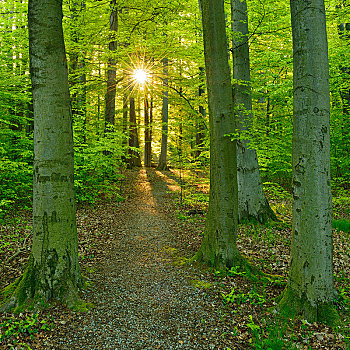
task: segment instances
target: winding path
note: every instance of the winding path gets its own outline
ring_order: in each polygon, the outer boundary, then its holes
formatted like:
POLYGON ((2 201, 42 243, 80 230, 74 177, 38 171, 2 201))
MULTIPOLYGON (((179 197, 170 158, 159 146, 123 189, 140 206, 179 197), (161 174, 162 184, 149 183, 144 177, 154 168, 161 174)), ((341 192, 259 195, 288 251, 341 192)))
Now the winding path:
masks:
POLYGON ((131 172, 134 193, 121 205, 125 215, 119 215, 116 211, 112 229, 114 238, 104 258, 93 275, 93 287, 85 292, 84 298, 94 303, 95 307, 87 313, 73 318, 69 326, 69 330, 59 341, 59 349, 188 349, 227 349, 228 339, 221 336, 224 332, 230 332, 229 328, 224 330, 220 324, 221 305, 204 289, 195 287, 190 280, 204 280, 198 269, 190 267, 183 268, 176 266, 171 262, 173 258, 171 252, 176 244, 176 232, 179 228, 174 217, 169 217, 168 210, 171 201, 169 191, 174 190, 175 182, 166 173, 142 169, 137 172, 131 172))

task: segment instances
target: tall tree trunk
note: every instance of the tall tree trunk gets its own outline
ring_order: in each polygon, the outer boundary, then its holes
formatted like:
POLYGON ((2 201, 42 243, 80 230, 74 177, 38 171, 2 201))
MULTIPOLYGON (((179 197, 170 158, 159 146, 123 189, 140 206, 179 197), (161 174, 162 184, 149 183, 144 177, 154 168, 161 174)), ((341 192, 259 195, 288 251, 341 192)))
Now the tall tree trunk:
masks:
MULTIPOLYGON (((346 89, 341 89, 341 96, 343 104, 343 114, 348 116, 350 113, 350 89, 348 88, 344 88, 346 89)), ((350 37, 350 23, 340 23, 338 27, 339 34, 341 38, 347 40, 345 41, 349 41, 350 37)), ((343 66, 341 69, 342 73, 349 75, 350 75, 350 67, 343 66)))
POLYGON ((210 139, 210 191, 209 208, 203 240, 200 249, 194 258, 204 262, 219 269, 231 268, 239 256, 236 245, 237 231, 237 175, 236 152, 236 143, 225 135, 235 132, 233 109, 232 91, 228 59, 225 23, 224 2, 223 1, 201 0, 204 41, 204 47, 209 107, 210 139))
POLYGON ((123 144, 126 145, 127 143, 128 124, 128 100, 127 95, 128 94, 124 93, 123 98, 123 122, 122 126, 123 134, 125 136, 123 139, 123 144))
POLYGON ((335 293, 333 278, 332 252, 333 248, 332 239, 330 161, 330 110, 328 56, 325 9, 323 0, 291 0, 292 29, 293 37, 294 76, 293 161, 293 234, 291 250, 291 262, 288 283, 278 308, 289 317, 300 315, 310 322, 319 321, 332 324, 338 320, 338 316, 333 304, 335 293))
MULTIPOLYGON (((239 129, 244 132, 248 132, 252 125, 252 105, 250 81, 250 65, 248 39, 249 35, 248 26, 248 21, 247 4, 245 0, 231 0, 233 43, 232 55, 233 59, 233 78, 238 82, 234 84, 234 102, 235 114, 239 129)), ((262 223, 266 222, 270 219, 277 220, 276 216, 270 207, 268 202, 265 196, 259 170, 259 166, 255 149, 250 147, 250 141, 247 139, 239 139, 237 142, 237 170, 238 192, 238 218, 239 222, 249 221, 253 220, 262 223)))
POLYGON ((145 93, 144 102, 144 123, 145 131, 144 135, 145 139, 144 150, 144 166, 147 167, 151 167, 151 156, 152 158, 151 151, 152 153, 151 146, 151 128, 149 116, 149 103, 147 93, 145 93))
POLYGON ((111 56, 108 61, 107 80, 107 89, 105 97, 105 128, 107 132, 108 126, 115 125, 115 107, 116 85, 116 64, 115 53, 117 49, 117 42, 115 39, 115 35, 118 30, 118 14, 116 6, 116 0, 113 0, 109 3, 111 4, 110 25, 111 36, 111 40, 109 44, 109 50, 111 56))
POLYGON ((168 170, 167 161, 167 150, 168 128, 168 73, 168 59, 163 57, 163 88, 162 111, 162 130, 161 147, 161 151, 157 169, 162 170, 168 170))
POLYGON ((139 168, 141 165, 141 160, 140 153, 134 149, 139 149, 139 145, 138 130, 136 117, 135 102, 135 98, 130 96, 129 101, 130 105, 129 114, 129 163, 130 167, 138 166, 139 168))
POLYGON ((29 24, 30 64, 34 109, 34 149, 33 206, 33 240, 31 254, 24 273, 12 286, 7 288, 7 292, 13 291, 9 300, 2 305, 1 309, 13 308, 18 311, 25 307, 43 305, 51 299, 56 299, 72 308, 79 302, 78 289, 83 283, 78 262, 78 248, 76 224, 74 189, 72 117, 68 85, 67 68, 62 27, 62 0, 29 0, 28 20, 29 24))
MULTIPOLYGON (((205 133, 204 135, 205 130, 204 126, 205 126, 206 111, 203 105, 199 105, 199 116, 197 117, 196 124, 196 145, 195 158, 199 158, 201 154, 204 140, 205 133)), ((205 92, 204 86, 205 72, 204 68, 200 67, 199 69, 200 73, 200 81, 204 83, 199 86, 199 88, 198 93, 199 97, 203 96, 205 92)))

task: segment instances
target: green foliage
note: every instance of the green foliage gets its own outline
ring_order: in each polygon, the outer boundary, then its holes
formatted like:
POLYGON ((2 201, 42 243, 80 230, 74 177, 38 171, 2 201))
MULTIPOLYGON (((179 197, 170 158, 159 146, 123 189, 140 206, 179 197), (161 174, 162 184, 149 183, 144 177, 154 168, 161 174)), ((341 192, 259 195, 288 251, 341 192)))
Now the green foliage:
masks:
POLYGON ((350 221, 345 219, 341 219, 339 220, 333 220, 332 223, 332 227, 340 231, 346 232, 350 232, 350 221))
POLYGON ((124 154, 124 150, 121 145, 123 137, 121 133, 117 132, 112 132, 100 139, 92 140, 90 144, 85 144, 75 147, 75 183, 76 197, 78 202, 84 202, 93 203, 102 195, 106 198, 115 200, 118 201, 123 199, 118 193, 119 188, 118 184, 123 178, 119 171, 123 164, 122 158, 124 154))
POLYGON ((234 303, 238 305, 244 304, 245 303, 249 303, 253 305, 262 305, 266 303, 267 301, 264 296, 260 294, 254 289, 250 291, 247 293, 237 293, 237 291, 233 288, 229 294, 222 294, 223 300, 224 298, 225 303, 234 303))
POLYGON ((36 314, 27 315, 25 318, 18 318, 14 316, 12 317, 7 317, 4 321, 0 323, 0 343, 7 343, 12 342, 13 344, 17 344, 20 337, 28 337, 33 338, 33 335, 44 331, 48 331, 52 329, 52 324, 50 320, 44 319, 39 319, 37 312, 36 314))
POLYGON ((32 142, 29 140, 21 139, 15 144, 3 136, 0 132, 0 202, 0 222, 4 217, 5 213, 12 208, 20 206, 30 206, 32 187, 32 164, 31 155, 33 153, 28 150, 28 145, 32 142), (14 150, 16 150, 16 154, 14 155, 14 150), (12 146, 17 146, 16 149, 12 146))
POLYGON ((276 317, 273 321, 270 320, 266 326, 262 327, 254 322, 252 315, 249 315, 249 321, 246 325, 249 329, 250 333, 252 337, 250 340, 251 344, 254 349, 263 350, 279 350, 288 349, 293 350, 297 348, 292 342, 284 338, 288 325, 286 321, 282 319, 276 317))

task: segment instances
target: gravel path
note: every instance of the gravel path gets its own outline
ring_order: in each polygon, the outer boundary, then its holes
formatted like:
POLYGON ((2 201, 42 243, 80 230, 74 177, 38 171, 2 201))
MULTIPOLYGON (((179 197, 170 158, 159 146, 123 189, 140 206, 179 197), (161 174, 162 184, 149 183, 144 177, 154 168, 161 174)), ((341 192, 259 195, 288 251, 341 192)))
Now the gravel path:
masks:
POLYGON ((65 326, 65 335, 61 334, 55 348, 60 349, 220 349, 226 349, 220 337, 224 330, 220 328, 218 304, 204 288, 195 287, 190 280, 205 280, 198 270, 192 267, 183 268, 172 264, 172 247, 176 246, 176 230, 182 229, 168 213, 170 200, 169 189, 174 189, 174 181, 162 173, 152 170, 142 169, 138 172, 133 172, 133 186, 135 190, 131 197, 119 206, 125 214, 110 213, 115 216, 111 229, 113 236, 105 257, 101 261, 97 271, 92 275, 93 287, 84 293, 84 299, 92 302, 96 305, 90 312, 72 318, 71 324, 65 326))

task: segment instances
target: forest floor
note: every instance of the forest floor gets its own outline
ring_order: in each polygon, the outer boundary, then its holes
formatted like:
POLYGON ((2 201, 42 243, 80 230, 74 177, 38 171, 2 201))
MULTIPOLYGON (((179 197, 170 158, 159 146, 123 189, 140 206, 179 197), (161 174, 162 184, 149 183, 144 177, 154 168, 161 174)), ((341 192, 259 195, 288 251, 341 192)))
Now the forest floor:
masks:
MULTIPOLYGON (((159 172, 152 169, 127 170, 122 185, 123 202, 101 201, 94 205, 81 206, 77 213, 81 268, 88 285, 82 292, 83 299, 95 305, 87 312, 73 312, 56 305, 37 314, 24 313, 16 316, 5 314, 0 315, 0 349, 165 349, 223 349, 350 349, 349 317, 346 303, 339 303, 343 327, 331 328, 323 325, 311 324, 303 320, 286 320, 266 310, 274 304, 274 299, 283 291, 288 269, 290 238, 291 231, 287 221, 290 215, 290 203, 286 200, 272 201, 274 208, 286 222, 268 226, 256 225, 242 225, 239 229, 239 249, 267 273, 280 275, 279 279, 265 279, 257 281, 234 269, 225 274, 197 265, 186 264, 187 260, 198 250, 204 227, 206 203, 203 199, 208 189, 206 184, 185 179, 192 189, 194 196, 187 196, 179 184, 184 182, 178 171, 159 172)), ((5 262, 0 268, 0 288, 13 281, 22 272, 30 250, 30 218, 25 214, 15 224, 0 227, 2 236, 12 237, 8 245, 0 251, 0 260, 5 262)), ((349 254, 350 250, 349 235, 335 230, 335 268, 337 289, 345 295, 349 293, 349 254)))

